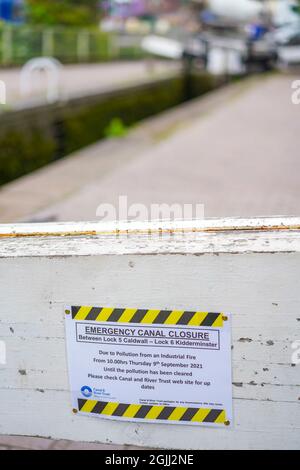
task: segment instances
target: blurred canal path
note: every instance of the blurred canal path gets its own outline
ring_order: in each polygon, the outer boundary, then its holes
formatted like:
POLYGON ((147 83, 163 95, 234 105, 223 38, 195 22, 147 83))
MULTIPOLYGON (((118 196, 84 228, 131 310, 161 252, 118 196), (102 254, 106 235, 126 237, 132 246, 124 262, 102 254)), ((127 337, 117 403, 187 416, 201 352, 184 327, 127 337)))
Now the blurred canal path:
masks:
MULTIPOLYGON (((96 92, 110 90, 128 84, 136 84, 148 79, 152 79, 167 76, 180 69, 181 65, 175 62, 159 60, 151 61, 143 60, 145 61, 129 61, 102 63, 96 64, 64 65, 61 69, 59 83, 59 96, 61 100, 66 100, 69 98, 88 95, 96 92)), ((5 82, 7 90, 7 109, 16 109, 43 103, 46 101, 46 95, 47 77, 45 72, 35 71, 32 76, 32 86, 33 92, 23 97, 20 91, 20 82, 21 68, 8 69, 0 68, 0 79, 5 82)))
POLYGON ((294 215, 299 214, 300 187, 299 180, 300 169, 299 148, 300 122, 300 105, 291 104, 292 81, 297 78, 289 75, 272 74, 252 78, 230 85, 144 122, 123 138, 100 142, 54 164, 44 168, 5 187, 0 192, 1 219, 42 221, 53 220, 97 220, 96 209, 100 203, 111 203, 118 207, 118 196, 128 195, 128 204, 142 203, 149 207, 151 203, 194 203, 205 204, 205 217, 242 216, 294 215))

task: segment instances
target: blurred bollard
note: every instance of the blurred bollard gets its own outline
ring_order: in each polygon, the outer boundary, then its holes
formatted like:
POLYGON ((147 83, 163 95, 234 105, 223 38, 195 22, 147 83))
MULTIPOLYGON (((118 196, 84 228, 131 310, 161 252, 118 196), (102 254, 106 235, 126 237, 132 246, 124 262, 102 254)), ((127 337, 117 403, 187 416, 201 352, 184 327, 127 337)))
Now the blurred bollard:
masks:
POLYGON ((0 365, 5 365, 6 363, 6 344, 5 342, 1 340, 0 343, 0 365))
POLYGON ((225 49, 218 47, 211 47, 208 54, 207 68, 208 72, 212 73, 214 75, 222 75, 226 73, 227 71, 227 52, 225 49))
POLYGON ((209 50, 208 54, 207 65, 207 69, 211 74, 216 75, 240 75, 244 74, 246 70, 241 51, 237 50, 233 48, 217 47, 212 46, 209 50))
POLYGON ((0 80, 0 105, 5 105, 6 103, 6 85, 4 81, 0 80))
POLYGON ((33 75, 36 71, 40 71, 46 72, 47 76, 47 82, 46 95, 48 103, 56 102, 59 98, 60 72, 63 65, 57 60, 53 58, 49 57, 42 57, 29 60, 23 67, 21 71, 20 80, 20 92, 21 96, 26 97, 30 96, 33 90, 33 75))

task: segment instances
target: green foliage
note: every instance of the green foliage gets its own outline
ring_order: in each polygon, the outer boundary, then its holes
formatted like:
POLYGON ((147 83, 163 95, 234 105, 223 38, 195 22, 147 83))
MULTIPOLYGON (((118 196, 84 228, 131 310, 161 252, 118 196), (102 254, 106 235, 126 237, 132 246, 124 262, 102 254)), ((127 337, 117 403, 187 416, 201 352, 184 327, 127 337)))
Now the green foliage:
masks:
POLYGON ((56 145, 54 140, 45 135, 37 128, 29 130, 8 128, 7 132, 0 135, 0 146, 1 150, 0 163, 0 184, 3 184, 43 166, 53 160, 56 145))
POLYGON ((30 23, 35 24, 57 25, 80 26, 84 26, 97 23, 99 19, 98 0, 27 0, 27 18, 30 23))
POLYGON ((140 88, 132 88, 125 93, 123 92, 103 99, 93 105, 85 106, 80 109, 75 113, 74 111, 64 117, 64 129, 66 140, 66 154, 70 153, 78 149, 107 136, 107 130, 111 128, 111 122, 121 121, 123 128, 126 128, 145 118, 158 113, 182 102, 184 98, 184 87, 182 78, 175 78, 162 83, 150 84, 140 88))
POLYGON ((298 5, 294 4, 296 5, 291 5, 291 7, 292 11, 293 11, 298 14, 300 14, 300 0, 297 1, 298 5))
POLYGON ((120 137, 125 136, 127 132, 126 127, 121 119, 117 118, 113 118, 110 122, 107 128, 105 128, 104 133, 106 137, 120 137))

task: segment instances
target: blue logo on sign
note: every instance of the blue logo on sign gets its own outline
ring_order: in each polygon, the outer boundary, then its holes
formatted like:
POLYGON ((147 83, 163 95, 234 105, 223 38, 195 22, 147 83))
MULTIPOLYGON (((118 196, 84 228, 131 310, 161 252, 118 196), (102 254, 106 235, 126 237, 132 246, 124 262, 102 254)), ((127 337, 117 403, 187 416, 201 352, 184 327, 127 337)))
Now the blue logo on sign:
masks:
POLYGON ((88 386, 84 386, 81 388, 81 392, 84 397, 91 397, 93 393, 92 389, 88 386))

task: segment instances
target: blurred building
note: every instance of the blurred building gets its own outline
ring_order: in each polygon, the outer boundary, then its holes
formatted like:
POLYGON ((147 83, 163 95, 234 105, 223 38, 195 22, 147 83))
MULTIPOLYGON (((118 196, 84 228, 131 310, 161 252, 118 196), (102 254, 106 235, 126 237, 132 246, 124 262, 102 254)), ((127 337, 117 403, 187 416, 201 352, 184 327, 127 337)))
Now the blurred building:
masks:
POLYGON ((175 11, 184 3, 187 3, 187 0, 107 0, 102 3, 104 8, 110 16, 125 17, 135 17, 148 15, 155 16, 175 11))
POLYGON ((299 0, 191 0, 191 2, 201 10, 204 10, 206 18, 211 21, 220 19, 225 22, 238 23, 245 23, 257 20, 263 20, 267 17, 271 17, 276 25, 288 24, 299 20, 299 0))

